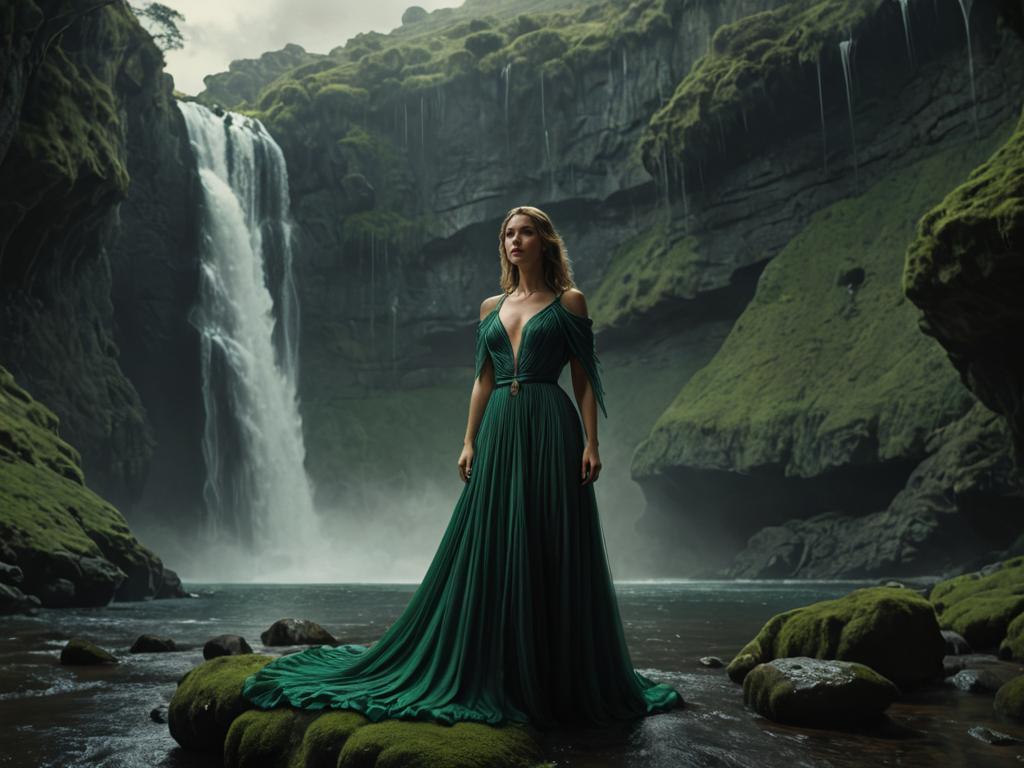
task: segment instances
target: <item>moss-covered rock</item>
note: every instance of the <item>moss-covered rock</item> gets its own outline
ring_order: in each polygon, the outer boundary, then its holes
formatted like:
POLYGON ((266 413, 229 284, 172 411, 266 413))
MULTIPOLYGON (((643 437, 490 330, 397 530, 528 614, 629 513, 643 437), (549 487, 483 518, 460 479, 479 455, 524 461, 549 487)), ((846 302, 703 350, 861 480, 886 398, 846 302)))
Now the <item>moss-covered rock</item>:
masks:
POLYGON ((171 735, 183 748, 199 751, 220 751, 232 722, 252 706, 242 694, 244 680, 270 662, 273 657, 251 654, 234 656, 223 656, 209 660, 187 673, 181 680, 169 706, 168 721, 171 735))
POLYGON ((1021 613, 1008 624, 1006 634, 999 647, 999 658, 1017 661, 1024 661, 1024 613, 1021 613))
POLYGON ((869 667, 855 662, 828 661, 803 657, 774 660, 757 666, 743 680, 744 703, 762 715, 777 722, 822 727, 840 727, 877 717, 899 696, 899 690, 892 682, 869 667))
POLYGON ((1024 287, 1024 116, 1007 142, 919 221, 918 235, 907 250, 903 282, 905 294, 924 312, 923 330, 940 341, 967 386, 990 408, 1006 417, 1013 433, 1019 463, 1024 463, 1024 359, 1017 351, 1024 331, 1024 304, 1019 300, 1024 287))
POLYGON ((11 374, 0 366, 0 537, 14 553, 23 574, 22 591, 39 596, 44 605, 59 607, 71 605, 104 605, 110 601, 129 572, 151 573, 163 570, 159 560, 134 537, 121 513, 86 487, 77 451, 58 436, 58 417, 18 386, 11 374))
POLYGON ((996 693, 993 705, 995 712, 1004 717, 1024 722, 1024 674, 1003 684, 996 693))
POLYGON ((271 661, 269 656, 248 655, 213 659, 194 669, 182 679, 169 707, 168 719, 172 736, 186 749, 211 752, 222 750, 225 768, 370 768, 388 766, 407 768, 521 768, 537 763, 540 748, 531 728, 514 724, 498 727, 462 721, 451 726, 408 720, 389 720, 373 723, 355 711, 307 711, 285 708, 266 711, 253 709, 241 693, 244 679, 271 661))
POLYGON ((880 0, 794 0, 778 8, 754 14, 718 28, 712 39, 710 50, 678 85, 671 99, 652 116, 641 144, 645 165, 657 179, 660 164, 668 153, 677 160, 697 162, 718 149, 723 124, 733 125, 744 110, 748 113, 777 104, 789 96, 808 90, 808 64, 811 72, 826 46, 831 46, 848 37, 883 4, 880 0))
POLYGON ((755 666, 778 658, 797 656, 860 662, 901 686, 912 685, 932 680, 941 674, 944 643, 931 603, 915 592, 899 587, 874 587, 857 590, 840 598, 816 603, 779 614, 768 621, 755 638, 736 655, 726 669, 730 678, 740 683, 755 666))
POLYGON ((985 569, 955 577, 936 584, 929 597, 934 606, 942 628, 954 630, 962 635, 974 649, 985 651, 994 650, 1005 638, 1009 640, 1008 649, 1015 647, 1022 625, 1015 627, 1014 639, 1008 639, 1008 628, 1013 621, 1024 612, 1024 557, 1016 557, 985 569))

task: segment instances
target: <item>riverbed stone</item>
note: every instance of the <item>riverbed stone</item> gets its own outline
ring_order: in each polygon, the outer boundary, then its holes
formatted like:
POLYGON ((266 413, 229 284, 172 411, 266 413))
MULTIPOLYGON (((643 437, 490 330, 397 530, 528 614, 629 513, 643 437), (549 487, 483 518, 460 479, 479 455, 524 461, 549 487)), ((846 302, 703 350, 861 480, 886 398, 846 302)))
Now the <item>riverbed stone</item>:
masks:
POLYGON ((1021 743, 1020 740, 1008 734, 982 726, 975 726, 968 729, 968 734, 974 738, 994 746, 1008 746, 1021 743))
POLYGON ((979 669, 975 668, 962 669, 952 676, 946 678, 946 684, 966 692, 993 695, 1007 682, 1020 674, 1020 670, 1006 665, 1002 667, 995 665, 979 669))
POLYGON ((313 645, 338 645, 338 640, 318 623, 304 619, 284 618, 275 622, 265 631, 261 635, 261 640, 265 646, 313 645))
POLYGON ((302 765, 306 768, 385 768, 525 768, 538 762, 540 749, 537 731, 528 726, 516 724, 497 726, 460 721, 450 726, 427 722, 395 719, 372 723, 363 714, 349 710, 309 711, 285 707, 271 710, 255 709, 241 694, 245 679, 273 659, 269 656, 252 654, 211 659, 192 670, 181 681, 168 709, 168 722, 172 736, 186 750, 222 753, 224 768, 264 768, 268 766, 302 765))
POLYGON ((238 635, 230 634, 223 634, 210 639, 204 644, 203 653, 204 659, 208 660, 219 657, 246 654, 250 654, 254 651, 244 638, 238 635))
POLYGON ((173 639, 149 634, 145 634, 139 636, 134 642, 130 649, 130 653, 154 653, 173 652, 177 650, 176 642, 173 639))
POLYGON ((40 601, 37 597, 25 594, 16 586, 0 583, 0 615, 23 613, 29 613, 33 611, 41 605, 40 601))
POLYGON ((876 718, 899 696, 899 690, 892 682, 869 667, 859 663, 801 657, 791 657, 774 660, 757 666, 746 675, 743 686, 745 704, 763 716, 778 722, 821 727, 836 727, 876 718))
POLYGON ((73 638, 66 644, 61 653, 60 660, 62 665, 85 665, 114 664, 118 663, 118 659, 102 648, 86 640, 79 638, 73 638))
POLYGON ((1024 676, 1017 676, 1000 687, 995 696, 993 706, 996 713, 1007 718, 1019 721, 1024 721, 1024 676))
MULTIPOLYGON (((1024 557, 1014 557, 979 570, 939 582, 933 589, 929 597, 934 606, 942 628, 954 630, 963 636, 973 649, 981 651, 995 651, 1007 637, 1010 624, 1024 612, 1024 557)), ((1011 654, 1017 646, 1014 642, 1010 647, 1011 654)), ((1016 628, 1019 636, 1024 623, 1016 628)))
POLYGON ((799 656, 860 662, 900 686, 913 686, 939 677, 943 671, 944 642, 931 604, 919 594, 909 589, 886 587, 871 587, 856 590, 840 598, 818 602, 777 615, 766 623, 755 638, 736 655, 726 669, 732 681, 742 682, 747 674, 759 664, 778 658, 799 656))

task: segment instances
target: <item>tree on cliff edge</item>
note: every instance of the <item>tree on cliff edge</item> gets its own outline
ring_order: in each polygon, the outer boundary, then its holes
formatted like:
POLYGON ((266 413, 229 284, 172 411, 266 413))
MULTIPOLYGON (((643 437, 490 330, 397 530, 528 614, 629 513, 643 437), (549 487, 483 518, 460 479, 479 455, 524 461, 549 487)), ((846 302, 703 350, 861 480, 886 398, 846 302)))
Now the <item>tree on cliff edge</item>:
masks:
POLYGON ((164 51, 183 48, 183 37, 176 23, 185 21, 185 17, 178 11, 166 5, 155 2, 151 2, 143 6, 128 6, 152 36, 155 43, 164 51))

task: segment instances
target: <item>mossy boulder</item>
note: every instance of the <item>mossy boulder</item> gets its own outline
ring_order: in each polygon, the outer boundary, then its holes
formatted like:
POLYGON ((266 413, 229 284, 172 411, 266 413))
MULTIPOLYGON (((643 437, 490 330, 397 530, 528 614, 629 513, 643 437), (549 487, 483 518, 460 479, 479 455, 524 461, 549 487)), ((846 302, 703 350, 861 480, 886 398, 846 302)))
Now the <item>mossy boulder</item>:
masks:
POLYGON ((1006 635, 1000 644, 998 654, 1000 658, 1008 660, 1020 661, 1024 661, 1024 612, 1012 620, 1007 628, 1006 635))
POLYGON ((920 220, 917 237, 907 249, 903 282, 904 293, 923 311, 922 329, 940 342, 965 383, 988 407, 1006 417, 1013 435, 1018 460, 1024 461, 1024 358, 1018 352, 1024 328, 1024 306, 1019 299, 1024 287, 1024 115, 1008 141, 920 220))
POLYGON ((820 602, 788 611, 769 620, 754 639, 735 656, 726 669, 734 682, 742 682, 748 673, 758 665, 777 658, 801 656, 859 662, 868 666, 900 686, 912 686, 941 676, 944 642, 931 603, 914 591, 896 587, 871 587, 857 590, 840 598, 820 602))
MULTIPOLYGON (((1008 637, 1008 630, 1011 623, 1024 612, 1024 557, 1017 557, 980 570, 937 583, 931 592, 930 598, 943 629, 952 629, 964 637, 973 649, 994 650, 1008 637)), ((1011 649, 1015 647, 1024 625, 1018 625, 1006 648, 1011 649)))
POLYGON ((223 753, 224 768, 358 768, 380 766, 413 768, 519 768, 534 765, 539 759, 539 747, 534 730, 527 726, 512 724, 496 726, 461 721, 451 726, 411 720, 386 720, 374 724, 360 713, 348 710, 313 711, 282 708, 271 710, 254 709, 241 693, 245 679, 273 660, 269 656, 250 654, 212 659, 191 670, 181 681, 168 709, 168 721, 172 737, 187 750, 223 753))
POLYGON ((253 706, 242 695, 242 687, 245 679, 273 660, 270 656, 246 654, 234 656, 223 656, 209 660, 187 673, 181 680, 169 706, 168 719, 171 735, 183 748, 199 751, 220 751, 233 720, 253 706))
POLYGON ((744 703, 766 718, 785 723, 822 727, 844 726, 878 717, 899 695, 899 690, 892 682, 869 667, 855 662, 831 661, 801 657, 774 660, 757 666, 743 679, 744 703))
POLYGON ((1015 678, 1002 685, 996 693, 993 706, 996 713, 1007 718, 1024 722, 1024 675, 1015 678))

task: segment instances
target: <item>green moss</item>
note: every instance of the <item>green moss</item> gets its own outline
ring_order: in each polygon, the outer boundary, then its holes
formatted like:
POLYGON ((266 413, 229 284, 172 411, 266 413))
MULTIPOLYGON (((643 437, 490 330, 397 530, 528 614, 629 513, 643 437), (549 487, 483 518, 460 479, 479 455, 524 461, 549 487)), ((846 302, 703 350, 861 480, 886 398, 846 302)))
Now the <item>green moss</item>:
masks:
POLYGON ((326 83, 315 92, 314 99, 317 109, 322 114, 337 119, 341 113, 354 116, 359 115, 369 104, 369 95, 366 90, 343 83, 326 83))
POLYGON ((597 328, 614 327, 633 315, 646 312, 670 298, 691 298, 698 292, 701 272, 696 238, 688 237, 673 241, 666 223, 663 221, 619 245, 614 252, 608 268, 592 299, 592 315, 598 318, 597 328))
POLYGON ((474 723, 462 722, 447 726, 430 723, 392 721, 384 721, 358 729, 345 743, 338 761, 339 768, 373 768, 377 766, 394 766, 398 768, 439 768, 450 766, 470 768, 508 768, 533 765, 539 757, 537 745, 527 729, 516 725, 497 727, 474 723))
POLYGON ((122 567, 154 557, 134 537, 122 515, 113 507, 85 486, 78 453, 58 436, 58 418, 17 385, 9 372, 0 367, 0 538, 14 549, 46 554, 65 552, 75 555, 105 558, 122 567))
POLYGON ((965 411, 969 398, 938 344, 919 332, 917 311, 903 296, 899 286, 903 249, 913 234, 913 223, 941 193, 965 177, 992 139, 982 145, 952 148, 893 173, 860 196, 842 200, 816 213, 798 235, 766 266, 758 282, 756 294, 737 321, 714 359, 688 382, 635 453, 633 476, 646 476, 672 465, 745 471, 757 467, 779 465, 787 476, 812 476, 839 465, 920 455, 927 433, 965 411))
POLYGON ((899 690, 892 682, 869 667, 855 662, 844 663, 843 668, 824 671, 816 670, 813 659, 791 659, 782 669, 773 662, 757 665, 743 680, 744 703, 762 715, 777 722, 823 727, 839 727, 880 715, 899 695, 899 690))
POLYGON ((930 597, 943 628, 956 630, 977 650, 995 649, 1007 636, 1009 624, 1024 611, 1024 556, 1004 561, 999 568, 988 574, 970 573, 940 582, 932 589, 930 597))
POLYGON ((212 752, 222 751, 225 768, 313 768, 393 766, 435 768, 524 768, 537 761, 538 747, 531 729, 514 724, 498 727, 461 721, 452 726, 405 720, 386 720, 372 725, 362 714, 352 711, 307 711, 283 708, 266 711, 253 709, 241 692, 245 679, 271 661, 271 657, 250 654, 215 658, 191 670, 180 683, 168 709, 171 734, 185 749, 212 752))
POLYGON ((1024 661, 1024 612, 1021 612, 1011 621, 1007 627, 1005 636, 999 647, 999 657, 1005 659, 1011 659, 1015 661, 1024 661))
POLYGON ((172 737, 185 749, 200 751, 220 751, 233 720, 253 706, 241 695, 244 680, 270 662, 273 657, 251 654, 234 656, 224 656, 209 660, 192 670, 180 681, 168 709, 168 722, 172 737))
POLYGON ((973 281, 978 277, 1000 272, 1000 262, 1019 262, 1024 245, 1024 115, 1009 140, 986 161, 972 172, 966 181, 947 195, 945 199, 921 218, 917 237, 908 248, 903 276, 903 289, 915 303, 929 303, 928 298, 940 286, 973 281))
POLYGON ((780 99, 780 89, 803 87, 799 71, 817 61, 823 49, 846 37, 879 9, 883 0, 794 0, 778 8, 751 15, 718 28, 711 41, 711 49, 679 84, 669 102, 652 116, 642 141, 645 164, 653 170, 666 147, 671 155, 684 160, 697 160, 714 151, 718 141, 719 123, 731 124, 743 108, 750 111, 780 99))
POLYGON ((996 694, 993 705, 996 713, 1011 720, 1024 721, 1024 676, 1019 676, 1009 681, 1000 687, 996 694))
POLYGON ((730 678, 740 683, 756 665, 778 658, 799 656, 860 662, 900 685, 911 685, 928 681, 941 673, 944 642, 931 604, 917 593, 907 589, 888 587, 874 587, 857 590, 841 598, 816 603, 777 615, 767 622, 755 638, 736 655, 727 668, 730 678))

